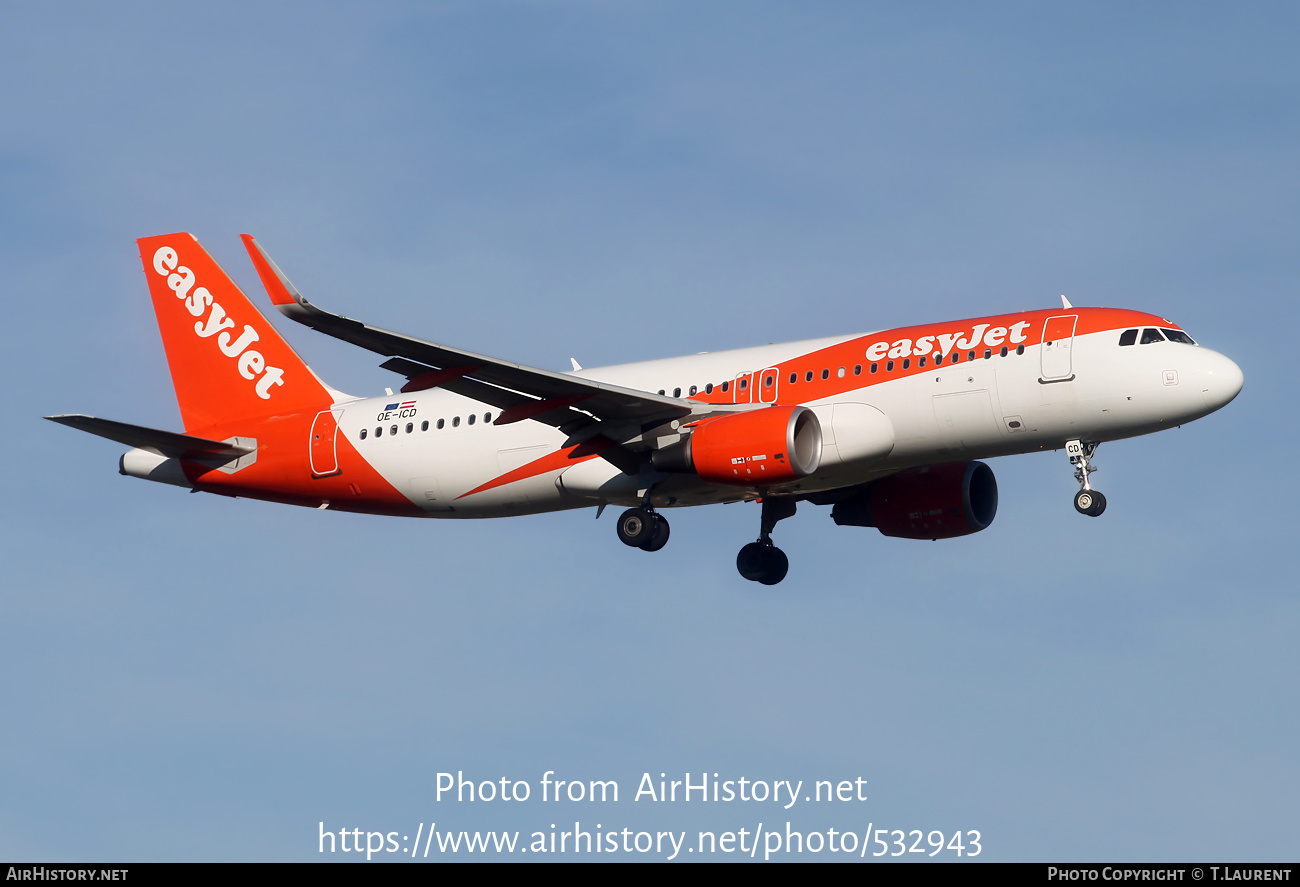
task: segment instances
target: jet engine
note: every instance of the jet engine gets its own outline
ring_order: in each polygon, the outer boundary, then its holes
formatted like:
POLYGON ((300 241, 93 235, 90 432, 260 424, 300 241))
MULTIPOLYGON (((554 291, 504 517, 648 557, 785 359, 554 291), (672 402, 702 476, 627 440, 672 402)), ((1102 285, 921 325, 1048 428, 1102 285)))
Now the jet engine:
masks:
POLYGON ((833 520, 839 525, 875 527, 885 536, 933 540, 967 535, 987 528, 995 518, 998 501, 997 485, 993 471, 984 463, 972 461, 934 465, 908 469, 874 482, 855 497, 837 502, 832 511, 833 520))
POLYGON ((767 486, 789 482, 813 473, 820 465, 822 450, 822 431, 816 414, 805 406, 781 406, 758 409, 701 420, 685 440, 656 451, 652 456, 652 464, 659 470, 673 472, 692 472, 708 482, 744 486, 767 486))

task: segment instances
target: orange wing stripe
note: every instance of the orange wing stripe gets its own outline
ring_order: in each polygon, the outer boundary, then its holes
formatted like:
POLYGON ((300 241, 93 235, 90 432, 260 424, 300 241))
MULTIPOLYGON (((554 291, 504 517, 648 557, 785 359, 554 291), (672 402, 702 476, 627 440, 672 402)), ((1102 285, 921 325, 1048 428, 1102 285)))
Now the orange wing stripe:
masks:
POLYGON ((558 470, 594 458, 602 451, 612 446, 613 442, 605 438, 596 439, 551 453, 495 478, 461 495, 458 499, 521 480, 558 470))

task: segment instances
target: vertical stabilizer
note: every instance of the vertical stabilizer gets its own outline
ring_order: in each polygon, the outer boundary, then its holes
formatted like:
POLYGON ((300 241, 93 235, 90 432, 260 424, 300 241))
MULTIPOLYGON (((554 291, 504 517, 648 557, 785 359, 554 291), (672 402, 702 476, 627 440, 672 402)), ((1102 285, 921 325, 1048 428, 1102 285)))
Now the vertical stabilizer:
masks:
POLYGON ((278 415, 312 409, 328 408, 333 399, 330 393, 192 235, 181 233, 139 239, 138 244, 186 431, 216 426, 231 420, 278 415))

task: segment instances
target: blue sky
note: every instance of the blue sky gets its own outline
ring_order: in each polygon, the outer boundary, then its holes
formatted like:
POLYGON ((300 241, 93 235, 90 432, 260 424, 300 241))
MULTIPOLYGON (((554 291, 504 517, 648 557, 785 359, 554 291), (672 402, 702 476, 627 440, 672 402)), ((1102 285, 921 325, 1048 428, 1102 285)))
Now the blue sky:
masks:
MULTIPOLYGON (((0 658, 0 857, 50 860, 315 859, 319 827, 545 829, 558 817, 643 829, 750 829, 760 820, 806 828, 980 829, 987 860, 1294 859, 1300 815, 1295 581, 1295 375, 1290 344, 1300 272, 1300 73, 1294 5, 488 3, 206 5, 9 3, 0 18, 0 287, 8 313, 5 508, 0 512, 5 638, 0 658), (653 557, 625 549, 592 510, 499 521, 403 521, 225 500, 117 476, 118 446, 39 419, 69 411, 181 428, 134 238, 191 230, 257 300, 264 297, 236 236, 253 232, 310 299, 377 325, 541 366, 597 365, 1054 305, 1061 292, 1078 304, 1132 307, 1168 316, 1244 368, 1246 389, 1226 410, 1178 430, 1101 447, 1097 482, 1111 505, 1095 522, 1073 513, 1071 470, 1061 452, 992 460, 1002 495, 996 524, 972 538, 922 544, 831 524, 827 509, 806 506, 776 534, 793 565, 782 586, 761 589, 735 575, 734 552, 757 534, 757 508, 740 504, 674 512, 672 543, 653 557), (869 801, 846 806, 650 805, 628 799, 642 773, 690 771, 738 779, 869 779, 869 801), (601 807, 438 803, 436 773, 460 770, 479 779, 619 779, 626 800, 601 807)), ((331 385, 367 395, 394 383, 372 355, 295 327, 285 335, 331 385)))

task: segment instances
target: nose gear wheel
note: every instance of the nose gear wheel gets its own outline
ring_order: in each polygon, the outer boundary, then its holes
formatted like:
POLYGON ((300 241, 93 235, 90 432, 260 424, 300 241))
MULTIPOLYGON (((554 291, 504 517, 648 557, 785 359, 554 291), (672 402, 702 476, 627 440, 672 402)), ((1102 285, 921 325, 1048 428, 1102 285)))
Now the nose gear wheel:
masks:
POLYGON ((1090 461, 1099 443, 1077 440, 1071 440, 1066 443, 1066 452, 1076 469, 1074 475, 1081 488, 1074 498, 1074 507, 1079 513, 1093 517, 1100 516, 1106 508, 1106 497, 1092 488, 1089 479, 1090 475, 1098 470, 1090 461))
POLYGON ((1079 513, 1090 516, 1098 516, 1103 513, 1106 507, 1106 500, 1103 494, 1095 490, 1081 490, 1074 496, 1074 507, 1079 513))

